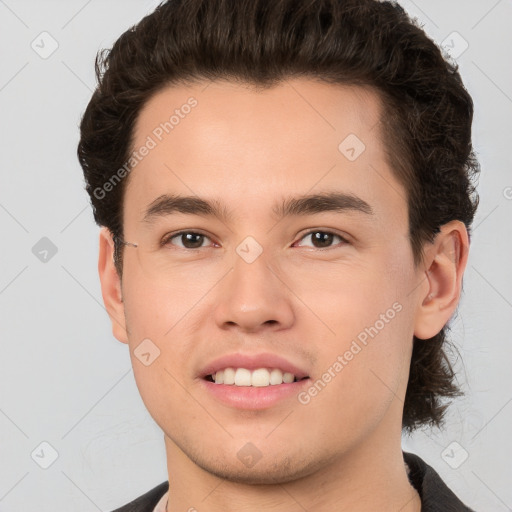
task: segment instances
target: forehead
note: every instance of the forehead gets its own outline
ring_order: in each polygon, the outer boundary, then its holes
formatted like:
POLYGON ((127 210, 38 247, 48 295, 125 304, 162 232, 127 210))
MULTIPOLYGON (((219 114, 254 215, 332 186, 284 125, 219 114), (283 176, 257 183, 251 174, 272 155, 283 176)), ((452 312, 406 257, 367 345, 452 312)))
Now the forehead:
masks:
MULTIPOLYGON (((141 110, 134 128, 135 146, 151 133, 155 139, 171 139, 180 144, 187 141, 189 146, 199 143, 218 142, 223 138, 228 142, 234 136, 248 148, 252 139, 254 148, 263 143, 280 144, 287 141, 298 142, 314 137, 316 145, 321 137, 326 143, 335 142, 347 131, 357 132, 362 139, 378 125, 381 115, 381 103, 376 91, 368 87, 335 85, 309 79, 291 79, 269 88, 258 87, 226 81, 204 82, 198 84, 170 86, 151 97, 141 110), (165 137, 172 133, 173 137, 165 137)), ((376 130, 371 137, 380 133, 376 130)), ((172 140, 164 141, 172 144, 172 140)))
MULTIPOLYGON (((368 88, 333 85, 307 79, 293 79, 267 89, 255 89, 242 84, 225 81, 168 87, 152 97, 141 111, 134 128, 133 150, 146 155, 137 159, 129 175, 125 204, 132 206, 127 213, 135 221, 143 217, 147 205, 163 194, 170 193, 224 200, 235 210, 257 213, 265 204, 274 209, 276 198, 311 192, 317 188, 343 190, 371 202, 387 203, 389 207, 405 208, 405 194, 389 169, 380 129, 381 104, 378 95, 368 88)), ((131 220, 125 216, 125 223, 131 220)))

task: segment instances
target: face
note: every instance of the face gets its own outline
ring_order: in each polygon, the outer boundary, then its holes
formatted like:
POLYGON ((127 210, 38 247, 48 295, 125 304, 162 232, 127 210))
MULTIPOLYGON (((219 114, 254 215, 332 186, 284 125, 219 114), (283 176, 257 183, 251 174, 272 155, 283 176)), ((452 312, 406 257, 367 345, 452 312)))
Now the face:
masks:
POLYGON ((390 170, 380 130, 381 103, 373 92, 356 87, 340 87, 297 78, 263 92, 226 82, 167 88, 152 98, 141 112, 135 130, 134 149, 149 148, 128 176, 123 215, 125 240, 138 246, 125 246, 121 296, 127 334, 118 333, 117 338, 129 344, 136 382, 148 411, 165 433, 167 450, 184 455, 205 471, 231 480, 250 483, 285 482, 333 465, 363 446, 369 447, 399 433, 414 332, 416 287, 422 276, 414 266, 408 231, 406 192, 390 170), (211 203, 212 209, 193 202, 165 201, 165 196, 188 196, 211 203), (294 382, 265 385, 272 374, 278 380, 281 374, 292 373, 294 382), (239 385, 220 383, 233 377, 239 385), (218 383, 210 381, 216 371, 218 383))

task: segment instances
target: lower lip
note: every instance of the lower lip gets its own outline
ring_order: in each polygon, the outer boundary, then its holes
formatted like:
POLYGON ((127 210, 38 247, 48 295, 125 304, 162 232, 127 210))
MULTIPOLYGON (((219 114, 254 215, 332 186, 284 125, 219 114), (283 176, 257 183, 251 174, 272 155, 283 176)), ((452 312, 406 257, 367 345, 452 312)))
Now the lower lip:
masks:
POLYGON ((310 378, 295 382, 277 385, 271 385, 264 387, 241 386, 218 384, 202 379, 201 382, 207 392, 222 403, 234 408, 254 410, 260 410, 269 408, 286 399, 293 397, 297 397, 301 390, 308 386, 310 378))

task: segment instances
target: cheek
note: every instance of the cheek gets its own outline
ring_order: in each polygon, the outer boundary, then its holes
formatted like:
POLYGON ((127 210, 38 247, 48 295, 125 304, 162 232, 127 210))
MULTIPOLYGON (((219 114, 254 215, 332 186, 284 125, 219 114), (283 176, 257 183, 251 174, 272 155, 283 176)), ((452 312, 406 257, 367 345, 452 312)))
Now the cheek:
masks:
POLYGON ((135 381, 141 397, 151 416, 162 429, 176 431, 181 428, 182 419, 175 411, 181 411, 190 399, 183 387, 185 381, 182 362, 187 359, 187 352, 190 348, 180 321, 190 307, 187 300, 183 300, 181 289, 176 289, 172 293, 168 287, 164 289, 148 285, 147 280, 141 279, 135 271, 126 282, 124 300, 125 315, 128 332, 130 355, 135 381))
MULTIPOLYGON (((326 329, 324 334, 346 338, 354 337, 366 328, 371 326, 397 302, 403 303, 403 293, 405 278, 404 265, 396 265, 383 255, 378 255, 370 259, 350 260, 305 266, 294 277, 290 275, 288 281, 296 294, 303 300, 304 304, 322 320, 326 329)), ((395 310, 391 310, 390 315, 394 317, 395 310)))
POLYGON ((181 321, 191 313, 205 294, 215 284, 215 276, 206 274, 193 270, 185 272, 176 272, 175 275, 164 277, 148 276, 135 258, 124 266, 126 278, 123 284, 123 297, 126 320, 130 338, 134 342, 139 339, 148 338, 167 340, 172 338, 173 333, 182 327, 181 321))
MULTIPOLYGON (((391 408, 402 409, 410 360, 409 323, 406 310, 396 301, 390 308, 376 309, 377 314, 365 315, 368 320, 354 322, 348 310, 336 326, 336 335, 331 343, 318 347, 318 351, 321 355, 309 393, 310 401, 307 413, 310 417, 323 418, 323 423, 330 425, 334 423, 340 425, 337 433, 325 433, 343 442, 352 437, 363 437, 379 424, 391 408)), ((358 314, 358 310, 354 308, 354 314, 358 314)))
POLYGON ((412 347, 413 321, 414 312, 408 296, 413 278, 411 262, 404 258, 406 247, 397 247, 387 253, 383 251, 365 264, 361 263, 331 265, 329 272, 309 276, 302 280, 302 289, 297 293, 312 310, 316 312, 324 324, 318 322, 317 327, 323 331, 317 349, 319 356, 316 377, 323 381, 331 379, 325 398, 331 406, 317 409, 319 415, 328 408, 343 417, 377 417, 384 412, 397 393, 399 397, 405 389, 412 347), (326 372, 337 376, 332 378, 326 372))

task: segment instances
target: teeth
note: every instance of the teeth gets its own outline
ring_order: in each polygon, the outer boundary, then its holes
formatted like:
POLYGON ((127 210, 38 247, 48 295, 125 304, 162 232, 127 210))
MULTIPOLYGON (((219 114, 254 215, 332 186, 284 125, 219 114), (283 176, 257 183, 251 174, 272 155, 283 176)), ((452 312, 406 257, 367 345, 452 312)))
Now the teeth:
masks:
POLYGON ((220 370, 213 374, 212 378, 216 384, 222 384, 240 386, 265 387, 272 385, 277 385, 285 383, 294 383, 295 377, 292 373, 284 372, 278 369, 269 370, 265 368, 260 368, 253 371, 243 368, 225 368, 224 370, 220 370))
POLYGON ((224 371, 223 379, 223 383, 226 384, 231 385, 235 384, 235 370, 232 368, 226 368, 224 371))
POLYGON ((251 372, 248 370, 243 368, 239 368, 236 370, 235 377, 235 385, 238 386, 250 386, 252 385, 251 378, 251 372))
MULTIPOLYGON (((252 372, 250 379, 250 384, 254 387, 265 387, 270 385, 270 374, 268 370, 264 368, 256 370, 252 372)), ((238 372, 240 369, 236 371, 238 375, 238 372)))
POLYGON ((282 378, 284 383, 291 383, 293 382, 295 378, 293 374, 289 373, 284 373, 282 378))
POLYGON ((274 369, 270 372, 269 376, 269 380, 271 385, 275 385, 280 384, 283 382, 283 376, 282 372, 278 369, 274 369))

